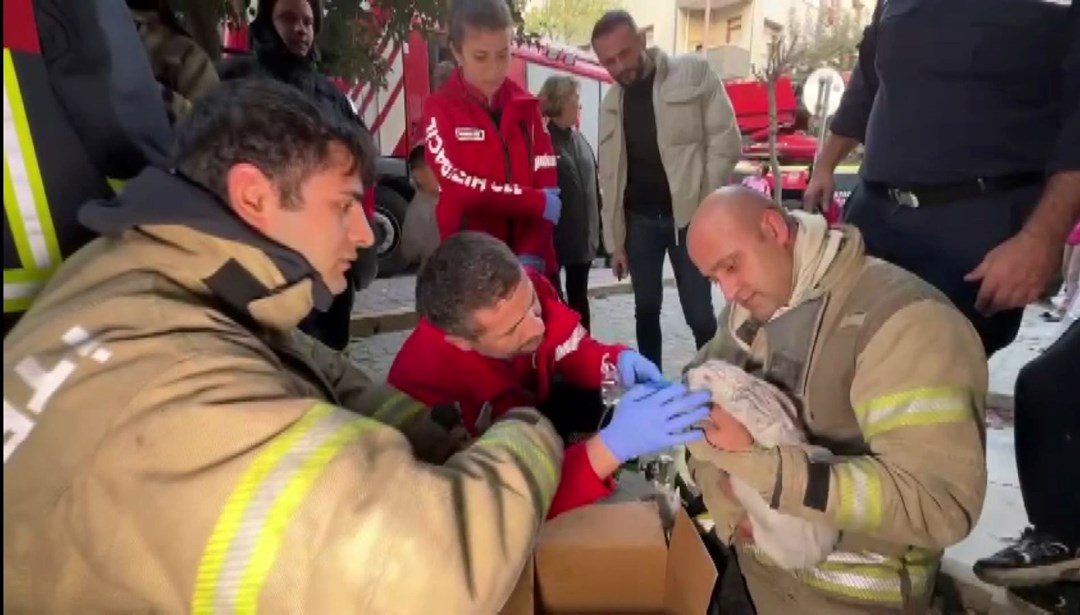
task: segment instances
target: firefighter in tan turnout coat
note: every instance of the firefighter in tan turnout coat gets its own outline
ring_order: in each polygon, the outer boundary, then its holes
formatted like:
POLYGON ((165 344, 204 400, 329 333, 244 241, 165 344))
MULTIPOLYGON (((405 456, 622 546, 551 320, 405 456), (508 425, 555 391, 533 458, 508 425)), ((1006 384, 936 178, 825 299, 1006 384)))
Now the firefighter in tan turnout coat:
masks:
POLYGON ((716 338, 699 352, 692 366, 711 358, 729 361, 780 386, 796 399, 811 443, 831 450, 829 461, 811 461, 804 446, 760 447, 731 415, 715 407, 706 440, 690 445, 690 467, 723 542, 733 542, 753 600, 760 614, 813 613, 924 612, 929 602, 941 552, 970 533, 981 511, 986 484, 984 410, 987 385, 986 360, 978 336, 965 318, 937 291, 908 272, 865 255, 861 236, 853 227, 827 228, 823 217, 779 211, 764 197, 742 188, 726 188, 708 197, 691 222, 688 243, 691 258, 703 273, 719 284, 728 300, 716 338), (784 572, 753 546, 752 531, 726 483, 729 473, 754 487, 771 507, 783 513, 832 524, 842 534, 834 552, 814 567, 784 572))
POLYGON ((4 343, 4 612, 102 612, 213 613, 231 612, 408 614, 496 612, 509 595, 525 563, 559 477, 561 446, 549 424, 531 409, 513 410, 465 450, 429 418, 428 409, 392 388, 372 383, 339 355, 293 333, 298 321, 341 289, 356 248, 374 241, 360 208, 362 190, 358 170, 370 171, 371 148, 354 129, 323 113, 292 88, 271 81, 245 80, 225 84, 194 107, 179 132, 177 174, 149 169, 132 181, 115 203, 87 205, 81 219, 103 235, 65 263, 4 343))

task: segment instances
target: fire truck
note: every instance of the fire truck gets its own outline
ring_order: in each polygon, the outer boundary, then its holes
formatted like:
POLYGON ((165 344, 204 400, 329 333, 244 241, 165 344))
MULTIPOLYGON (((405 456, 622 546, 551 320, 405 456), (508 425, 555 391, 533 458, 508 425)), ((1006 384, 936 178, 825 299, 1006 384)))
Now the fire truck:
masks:
MULTIPOLYGON (((421 114, 424 101, 431 92, 435 66, 451 57, 445 42, 438 37, 428 40, 414 32, 404 44, 395 44, 384 38, 378 50, 389 68, 384 88, 335 79, 371 131, 378 149, 375 224, 380 276, 392 276, 410 267, 400 250, 405 212, 414 193, 405 161, 408 151, 421 142, 421 114)), ((551 75, 570 75, 579 82, 581 111, 579 128, 592 148, 597 152, 600 105, 613 80, 589 52, 553 44, 523 45, 512 46, 508 77, 535 94, 551 75)), ((798 199, 808 178, 807 167, 814 157, 817 141, 799 127, 798 104, 790 79, 784 78, 777 83, 778 126, 778 152, 782 165, 782 183, 784 199, 798 199)), ((732 103, 743 140, 743 162, 736 170, 734 183, 753 170, 754 161, 768 160, 768 109, 765 85, 756 81, 726 81, 725 87, 732 103)), ((248 47, 246 28, 245 24, 224 29, 224 42, 227 50, 242 50, 248 47)))

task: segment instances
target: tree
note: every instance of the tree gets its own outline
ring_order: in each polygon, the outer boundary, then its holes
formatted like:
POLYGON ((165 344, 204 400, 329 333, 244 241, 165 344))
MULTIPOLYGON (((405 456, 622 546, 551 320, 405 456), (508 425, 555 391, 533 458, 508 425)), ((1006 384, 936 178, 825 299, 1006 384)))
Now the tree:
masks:
POLYGON ((857 49, 862 37, 862 27, 854 11, 842 11, 832 19, 824 19, 820 18, 800 29, 799 34, 806 44, 799 60, 791 70, 795 79, 803 78, 814 70, 824 67, 830 67, 840 71, 848 71, 854 68, 857 57, 857 49))
POLYGON ((769 118, 768 138, 770 157, 770 168, 773 180, 773 194, 775 202, 779 207, 782 203, 782 184, 777 146, 778 124, 778 111, 776 91, 777 80, 784 75, 790 74, 793 68, 799 64, 805 52, 805 48, 798 32, 794 30, 789 34, 781 34, 775 37, 769 42, 766 62, 764 66, 754 67, 753 72, 756 79, 766 84, 769 118))
POLYGON ((524 18, 525 29, 541 36, 567 44, 578 45, 588 43, 593 26, 605 12, 617 6, 616 0, 545 0, 526 11, 524 18))
MULTIPOLYGON (((444 22, 450 3, 443 0, 320 0, 324 10, 323 26, 316 44, 323 54, 322 71, 345 79, 363 81, 384 85, 388 67, 380 52, 380 43, 388 38, 387 44, 403 44, 414 31, 429 37, 437 33, 439 24, 444 22)), ((256 0, 171 0, 172 8, 195 40, 215 61, 221 58, 221 25, 226 22, 248 21, 253 17, 256 0)), ((519 38, 525 40, 532 38, 523 30, 521 9, 524 0, 506 0, 517 24, 519 38)))

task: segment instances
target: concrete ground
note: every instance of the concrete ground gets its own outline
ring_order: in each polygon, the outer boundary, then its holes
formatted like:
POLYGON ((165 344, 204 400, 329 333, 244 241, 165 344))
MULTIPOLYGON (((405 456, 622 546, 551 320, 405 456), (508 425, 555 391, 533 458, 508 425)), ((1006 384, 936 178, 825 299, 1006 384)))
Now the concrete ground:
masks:
MULTIPOLYGON (((1028 522, 1019 489, 1013 446, 1012 409, 1012 392, 1018 371, 1062 333, 1066 324, 1044 322, 1039 316, 1046 306, 1034 305, 1027 309, 1019 335, 1013 344, 995 354, 989 361, 990 389, 987 438, 988 490, 982 514, 975 529, 967 539, 947 551, 942 570, 955 580, 966 604, 983 613, 1012 613, 1001 590, 981 584, 970 571, 974 561, 998 550, 1009 540, 1017 537, 1028 522)), ((590 281, 591 291, 600 296, 592 301, 593 335, 599 339, 633 344, 635 339, 633 302, 628 283, 615 281, 607 269, 593 269, 590 281)), ((411 311, 415 277, 406 276, 377 282, 357 298, 356 317, 376 323, 385 322, 392 328, 401 324, 400 314, 411 311), (399 316, 380 321, 380 313, 399 316)), ((677 292, 670 283, 665 292, 661 325, 664 336, 662 369, 667 376, 675 378, 694 353, 693 337, 682 316, 677 292)), ((385 376, 395 354, 407 335, 407 331, 391 331, 357 339, 350 350, 352 359, 378 377, 385 376)), ((714 305, 718 310, 723 304, 723 297, 714 291, 714 305)))

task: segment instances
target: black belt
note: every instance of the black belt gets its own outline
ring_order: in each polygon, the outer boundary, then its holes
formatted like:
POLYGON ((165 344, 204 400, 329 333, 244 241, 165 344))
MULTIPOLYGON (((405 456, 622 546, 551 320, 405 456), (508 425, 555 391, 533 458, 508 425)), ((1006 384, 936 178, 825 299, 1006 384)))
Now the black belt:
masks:
POLYGON ((1018 173, 1007 175, 982 178, 945 184, 929 185, 913 185, 905 187, 897 187, 881 182, 864 181, 864 185, 869 192, 885 196, 899 204, 914 208, 925 206, 942 204, 1014 190, 1042 183, 1045 179, 1045 173, 1018 173))

